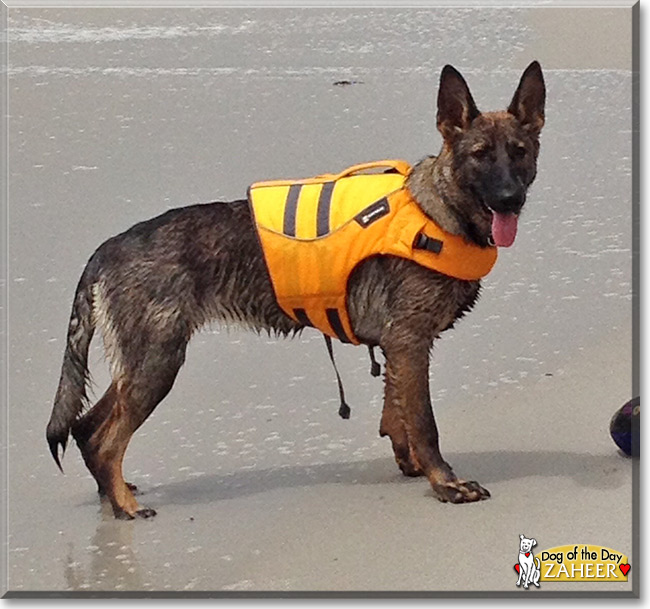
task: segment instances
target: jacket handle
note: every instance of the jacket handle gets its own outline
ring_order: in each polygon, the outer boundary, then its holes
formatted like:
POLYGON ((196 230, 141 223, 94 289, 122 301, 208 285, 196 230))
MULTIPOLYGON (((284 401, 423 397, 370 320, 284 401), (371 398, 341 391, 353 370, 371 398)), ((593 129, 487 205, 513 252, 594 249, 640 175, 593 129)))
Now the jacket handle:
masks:
POLYGON ((363 163, 351 166, 339 174, 334 177, 338 179, 371 169, 384 168, 390 168, 395 170, 401 175, 406 176, 410 173, 411 167, 408 162, 401 160, 390 160, 386 160, 363 163))

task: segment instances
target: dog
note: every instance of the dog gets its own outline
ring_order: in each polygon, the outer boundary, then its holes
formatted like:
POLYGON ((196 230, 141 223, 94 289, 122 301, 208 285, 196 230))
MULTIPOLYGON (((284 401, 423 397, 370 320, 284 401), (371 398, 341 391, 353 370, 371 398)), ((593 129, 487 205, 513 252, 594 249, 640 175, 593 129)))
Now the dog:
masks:
MULTIPOLYGON (((90 258, 77 285, 70 318, 61 375, 45 436, 58 467, 71 433, 102 495, 109 498, 116 518, 151 517, 156 511, 139 505, 122 475, 122 461, 131 437, 169 392, 185 359, 186 346, 193 333, 212 320, 233 322, 256 331, 289 337, 301 332, 309 322, 291 316, 279 306, 247 199, 181 207, 139 224, 103 243, 90 258), (101 330, 113 380, 104 394, 91 408, 86 394, 88 350, 95 328, 101 330)), ((489 498, 489 492, 476 482, 459 479, 442 456, 429 391, 429 358, 434 340, 473 307, 480 293, 480 280, 458 279, 394 255, 377 255, 358 264, 347 281, 346 309, 352 331, 360 344, 380 347, 385 358, 384 401, 379 432, 390 439, 397 465, 405 476, 426 476, 436 497, 442 502, 467 503, 489 498)), ((480 113, 462 75, 449 64, 441 72, 438 96, 437 127, 444 140, 440 155, 422 158, 405 177, 405 191, 420 211, 444 232, 477 251, 512 245, 529 187, 536 176, 540 132, 544 123, 545 86, 540 63, 534 62, 524 71, 507 111, 480 113)))
POLYGON ((537 543, 535 539, 527 539, 522 533, 520 536, 520 548, 518 560, 519 566, 519 576, 516 585, 520 586, 523 579, 523 585, 524 589, 528 589, 529 584, 533 584, 539 588, 539 581, 541 574, 540 568, 541 564, 539 558, 534 557, 532 549, 537 543))

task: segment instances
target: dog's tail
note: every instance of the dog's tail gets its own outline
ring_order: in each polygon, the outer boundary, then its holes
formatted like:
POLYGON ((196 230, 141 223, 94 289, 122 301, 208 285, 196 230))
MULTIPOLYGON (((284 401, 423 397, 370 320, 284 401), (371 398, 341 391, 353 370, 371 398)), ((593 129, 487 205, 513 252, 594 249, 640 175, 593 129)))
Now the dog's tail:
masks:
POLYGON ((83 273, 76 290, 68 329, 67 338, 60 380, 46 434, 51 453, 58 467, 62 470, 59 454, 59 446, 62 447, 61 458, 65 451, 71 427, 87 403, 86 387, 89 380, 87 361, 89 347, 95 328, 95 322, 93 312, 93 288, 95 281, 95 265, 92 258, 83 273))

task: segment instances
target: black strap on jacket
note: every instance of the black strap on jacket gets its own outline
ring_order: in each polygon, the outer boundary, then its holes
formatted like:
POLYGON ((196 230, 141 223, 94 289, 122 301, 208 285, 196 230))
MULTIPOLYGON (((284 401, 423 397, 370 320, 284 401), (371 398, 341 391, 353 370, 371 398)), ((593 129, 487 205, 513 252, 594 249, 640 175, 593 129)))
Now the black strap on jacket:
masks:
POLYGON ((351 410, 348 404, 346 403, 342 381, 334 359, 332 341, 330 336, 323 334, 326 344, 329 356, 336 374, 339 392, 340 401, 339 416, 344 419, 349 419, 350 417, 351 410))
POLYGON ((380 376, 381 372, 381 367, 375 358, 374 351, 374 346, 368 346, 369 354, 371 362, 371 367, 370 374, 374 377, 380 376))
MULTIPOLYGON (((332 341, 330 336, 323 334, 326 344, 328 353, 336 375, 339 392, 340 401, 339 416, 344 419, 350 419, 351 410, 345 399, 343 384, 337 367, 335 362, 332 341)), ((381 373, 381 367, 375 356, 373 346, 368 346, 369 354, 371 362, 371 368, 370 372, 373 377, 378 377, 381 373)))

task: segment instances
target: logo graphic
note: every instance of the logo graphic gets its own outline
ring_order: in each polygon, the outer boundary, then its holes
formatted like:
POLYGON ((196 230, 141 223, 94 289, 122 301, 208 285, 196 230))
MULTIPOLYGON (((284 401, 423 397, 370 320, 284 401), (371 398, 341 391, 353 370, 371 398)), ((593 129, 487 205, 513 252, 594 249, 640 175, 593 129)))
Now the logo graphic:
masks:
POLYGON ((534 557, 532 547, 538 544, 536 540, 527 538, 521 533, 520 540, 518 563, 514 567, 519 575, 516 585, 521 586, 523 581, 523 589, 527 589, 531 583, 539 589, 540 571, 541 564, 539 558, 534 557))
POLYGON ((530 583, 539 588, 539 582, 597 582, 610 581, 627 582, 631 567, 627 556, 610 548, 595 545, 575 544, 555 547, 539 552, 534 557, 533 548, 538 542, 520 535, 518 562, 513 566, 519 577, 515 585, 528 589, 530 583))
POLYGON ((390 207, 386 198, 385 197, 371 205, 358 214, 355 218, 358 223, 364 228, 388 214, 390 211, 390 207))

